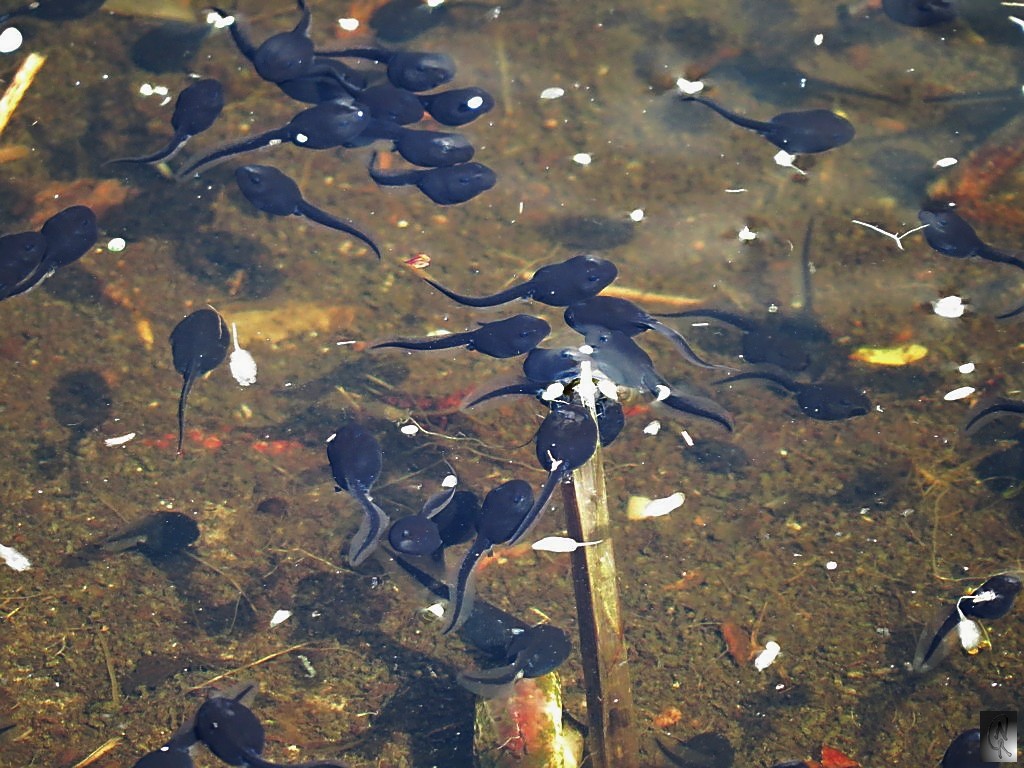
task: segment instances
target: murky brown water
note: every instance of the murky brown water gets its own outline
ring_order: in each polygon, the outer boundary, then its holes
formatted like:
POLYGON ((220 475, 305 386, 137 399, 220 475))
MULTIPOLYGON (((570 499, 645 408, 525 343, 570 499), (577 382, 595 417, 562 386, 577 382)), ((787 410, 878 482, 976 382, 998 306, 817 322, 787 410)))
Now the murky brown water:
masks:
MULTIPOLYGON (((402 266, 416 252, 431 256, 430 275, 465 293, 490 293, 537 266, 606 244, 624 286, 649 294, 641 303, 658 311, 685 297, 762 316, 772 303, 789 312, 801 299, 797 253, 813 215, 814 311, 836 342, 815 368, 866 389, 875 410, 849 422, 810 421, 789 399, 756 381, 715 389, 716 374, 685 365, 659 338, 645 344, 666 377, 715 394, 737 420, 731 437, 712 423, 637 406, 623 435, 605 454, 636 701, 647 765, 665 764, 653 746, 653 717, 674 706, 682 717, 665 732, 682 740, 712 730, 731 740, 739 767, 803 758, 830 743, 867 765, 930 766, 982 708, 1016 708, 1021 700, 1021 611, 991 624, 992 651, 953 658, 924 678, 905 673, 921 628, 937 609, 990 574, 1020 567, 1021 500, 977 481, 974 465, 1021 439, 1013 416, 969 439, 959 430, 971 401, 943 402, 943 394, 964 384, 1014 395, 1022 383, 1020 323, 992 317, 1020 302, 1020 279, 1011 267, 945 259, 912 234, 902 244, 850 222, 857 218, 898 234, 912 228, 929 184, 944 178, 985 240, 1012 250, 1022 244, 1024 217, 1012 218, 1021 173, 1012 156, 1024 137, 1019 102, 924 103, 927 94, 1019 86, 1020 32, 993 3, 967 6, 970 21, 944 33, 896 26, 874 10, 839 26, 832 2, 523 3, 490 20, 468 7, 412 45, 451 53, 460 68, 455 85, 481 85, 497 97, 496 111, 463 129, 500 179, 496 188, 463 206, 440 208, 412 189, 380 190, 366 176, 367 150, 315 153, 284 145, 256 156, 289 172, 315 204, 358 221, 384 248, 382 264, 349 239, 297 218, 258 217, 234 188, 232 162, 179 185, 150 170, 103 166, 109 158, 152 151, 168 136, 171 105, 138 93, 144 82, 181 90, 185 73, 149 74, 132 63, 130 46, 157 21, 102 13, 70 23, 19 22, 27 43, 0 63, 8 80, 29 50, 49 58, 0 142, 27 150, 0 166, 3 232, 26 231, 69 202, 89 201, 99 212, 102 246, 31 293, 0 304, 0 387, 4 436, 0 540, 33 560, 28 572, 0 568, 0 727, 0 765, 69 767, 112 738, 118 742, 95 766, 125 766, 160 744, 203 699, 197 690, 219 675, 260 682, 255 709, 267 722, 270 760, 340 759, 350 766, 471 766, 472 699, 453 680, 475 657, 419 614, 428 599, 379 559, 353 572, 341 563, 360 513, 347 495, 335 495, 322 443, 347 416, 371 423, 386 449, 385 474, 374 498, 392 510, 414 510, 453 463, 463 485, 482 492, 513 475, 541 484, 530 441, 543 409, 524 399, 479 412, 414 417, 431 434, 401 435, 416 411, 451 410, 447 399, 517 366, 471 355, 369 353, 343 342, 464 329, 486 314, 454 307, 402 266), (183 315, 208 303, 222 312, 261 364, 258 384, 241 390, 221 367, 192 391, 185 457, 177 458, 171 441, 179 386, 166 337, 183 315), (758 119, 809 106, 841 110, 859 131, 850 146, 797 161, 807 176, 776 166, 769 143, 664 90, 679 75, 703 76, 714 99, 758 119), (148 513, 170 509, 194 515, 202 530, 193 558, 158 565, 132 552, 69 568, 68 553, 148 513), (783 648, 775 664, 762 673, 726 653, 722 624, 783 648), (853 348, 916 343, 928 348, 925 358, 901 368, 848 361, 853 348), (796 66, 813 77, 883 95, 883 100, 813 83, 789 101, 766 65, 796 66), (663 519, 625 522, 628 496, 662 497, 683 490, 687 503, 663 519), (955 293, 972 305, 960 320, 936 317, 929 302, 955 293), (730 451, 741 458, 701 464, 696 455, 730 451), (572 226, 579 216, 600 217, 606 228, 572 226), (137 433, 124 447, 106 447, 105 438, 137 433), (269 619, 281 608, 295 615, 273 629, 269 619), (71 425, 98 413, 100 424, 84 431, 71 425), (962 161, 945 172, 932 166, 947 155, 962 161), (113 236, 128 240, 121 254, 105 250, 113 236), (654 438, 641 431, 655 417, 663 427, 654 438), (539 98, 551 86, 565 89, 560 99, 539 98), (967 162, 979 149, 995 162, 967 162)), ((186 155, 288 121, 297 107, 253 74, 222 31, 207 39, 189 69, 224 82, 229 104, 215 128, 190 142, 186 155)), ((566 557, 525 551, 492 563, 481 576, 480 595, 523 618, 576 626, 566 557)), ((242 3, 257 39, 295 23, 288 2, 242 3)), ((676 324, 715 360, 736 362, 737 332, 676 324)), ((312 0, 315 38, 326 46, 348 3, 312 0)), ((568 710, 581 717, 583 690, 578 658, 562 667, 568 710)), ((558 511, 548 513, 536 535, 560 532, 558 511)))

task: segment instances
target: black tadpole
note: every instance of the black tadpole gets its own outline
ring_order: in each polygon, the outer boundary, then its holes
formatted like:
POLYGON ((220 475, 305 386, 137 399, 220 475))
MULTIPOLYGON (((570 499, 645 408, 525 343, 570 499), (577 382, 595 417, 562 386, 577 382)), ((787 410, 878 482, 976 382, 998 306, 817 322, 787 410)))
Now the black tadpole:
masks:
POLYGON ((290 765, 271 762, 260 757, 265 745, 265 732, 262 724, 256 716, 240 699, 249 689, 245 689, 237 698, 214 696, 201 705, 195 716, 195 734, 215 756, 228 765, 252 768, 344 768, 338 764, 326 762, 312 762, 290 765))
POLYGON ((799 382, 777 373, 766 371, 749 371, 713 382, 719 384, 749 379, 763 379, 774 383, 795 394, 797 403, 803 413, 811 418, 823 421, 837 421, 865 415, 870 412, 871 402, 863 392, 853 385, 844 381, 821 381, 809 383, 799 382))
POLYGON ((450 166, 390 171, 381 169, 376 166, 376 153, 373 153, 368 170, 371 179, 380 186, 415 186, 432 201, 441 205, 454 205, 463 203, 490 189, 496 184, 497 178, 493 170, 478 162, 468 162, 450 166))
MULTIPOLYGON (((977 257, 991 262, 1007 264, 1024 270, 1024 260, 994 247, 982 241, 970 224, 951 208, 927 207, 919 211, 918 218, 925 226, 923 233, 928 244, 939 253, 956 258, 966 258, 977 257)), ((1016 308, 998 315, 996 319, 1007 319, 1024 312, 1024 303, 1016 308)))
POLYGON ((539 427, 535 437, 536 456, 541 467, 548 471, 548 476, 535 501, 507 542, 510 546, 521 540, 540 517, 557 486, 592 457, 600 440, 598 426, 587 408, 577 403, 556 403, 539 427))
POLYGON ((109 162, 114 163, 157 163, 171 158, 187 143, 190 138, 210 128, 222 111, 224 104, 223 88, 220 82, 214 79, 200 79, 184 89, 177 98, 171 120, 174 135, 166 146, 149 155, 117 159, 109 162))
POLYGON ((287 141, 301 148, 321 150, 339 147, 359 135, 367 125, 370 117, 364 110, 352 105, 333 101, 318 104, 300 112, 285 125, 220 148, 193 161, 176 175, 184 178, 220 160, 274 144, 287 141))
POLYGON ((388 80, 397 87, 414 92, 426 91, 451 81, 455 73, 455 64, 449 55, 441 53, 392 50, 377 48, 355 48, 338 51, 326 51, 318 52, 319 56, 330 57, 366 59, 386 64, 388 80))
POLYGON ((554 671, 567 659, 572 650, 572 644, 565 630, 550 624, 542 624, 530 628, 516 635, 507 648, 508 664, 484 670, 466 670, 459 673, 457 680, 464 688, 484 698, 496 698, 510 695, 514 689, 515 683, 524 678, 536 678, 554 671))
POLYGON ((522 480, 516 479, 507 482, 491 490, 484 499, 477 524, 477 535, 472 545, 449 578, 449 618, 443 632, 448 633, 462 625, 472 612, 474 593, 474 570, 479 559, 496 545, 508 543, 519 528, 533 506, 533 494, 530 485, 522 480))
POLYGON ((545 320, 530 315, 520 314, 488 323, 481 323, 479 328, 471 331, 421 339, 400 339, 381 342, 373 345, 373 349, 391 347, 410 350, 437 350, 463 347, 494 358, 503 359, 519 356, 535 348, 550 333, 550 326, 545 320))
POLYGON ((846 144, 855 136, 854 126, 846 119, 828 110, 820 109, 780 113, 767 122, 748 118, 728 110, 710 99, 696 96, 681 96, 682 101, 691 101, 703 104, 737 125, 755 131, 777 147, 793 154, 807 154, 823 152, 846 144))
POLYGON ((170 335, 173 363, 177 372, 184 377, 178 405, 178 433, 177 454, 182 455, 187 398, 196 380, 218 366, 226 356, 230 341, 229 329, 220 314, 211 308, 203 308, 192 313, 179 322, 170 335))
POLYGON ((338 490, 345 490, 353 496, 363 509, 364 515, 357 532, 350 542, 348 557, 350 563, 354 568, 364 562, 375 549, 386 532, 390 523, 389 517, 373 500, 370 492, 381 473, 383 465, 383 453, 377 440, 367 428, 356 422, 350 422, 337 430, 327 441, 327 455, 338 490))
POLYGON ((500 305, 517 299, 532 299, 550 306, 566 306, 594 296, 614 281, 618 273, 617 268, 611 261, 587 254, 581 254, 555 264, 545 265, 538 269, 530 279, 488 296, 476 297, 461 295, 428 278, 423 278, 426 282, 445 295, 460 304, 473 307, 487 307, 500 305))
POLYGON ((356 237, 370 248, 380 260, 381 253, 379 248, 370 237, 358 229, 350 222, 338 218, 314 206, 304 199, 296 183, 277 168, 263 165, 247 165, 237 169, 235 173, 236 182, 246 199, 261 211, 276 216, 298 215, 320 224, 356 237))

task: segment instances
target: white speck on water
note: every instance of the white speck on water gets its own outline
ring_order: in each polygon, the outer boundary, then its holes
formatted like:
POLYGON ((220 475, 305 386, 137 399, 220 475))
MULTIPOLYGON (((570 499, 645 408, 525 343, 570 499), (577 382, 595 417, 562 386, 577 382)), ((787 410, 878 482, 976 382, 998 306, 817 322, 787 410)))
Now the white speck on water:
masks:
POLYGON ((798 172, 802 175, 806 175, 806 172, 794 165, 797 155, 788 152, 784 150, 779 150, 773 157, 776 164, 785 168, 789 168, 798 172))
POLYGON ((122 252, 126 246, 126 242, 123 238, 115 237, 110 240, 107 245, 107 249, 109 252, 116 253, 122 252))
POLYGON ((483 96, 475 95, 466 100, 466 107, 471 110, 479 109, 483 105, 484 101, 483 96))
POLYGON ((657 435, 661 428, 660 421, 655 420, 648 423, 643 429, 643 433, 647 435, 657 435))
POLYGON ((776 641, 768 641, 763 649, 754 660, 754 666, 759 671, 763 671, 772 665, 781 651, 781 647, 776 641))
POLYGON ((752 231, 749 227, 745 225, 739 232, 738 235, 739 240, 746 242, 755 240, 758 236, 756 232, 752 231))
POLYGON ((953 319, 961 317, 965 314, 966 307, 961 297, 955 295, 944 297, 932 302, 933 312, 941 317, 953 319))
POLYGON ((953 157, 945 157, 940 159, 935 162, 934 167, 941 168, 945 168, 950 167, 957 164, 958 162, 957 158, 953 157))
POLYGON ((535 542, 531 545, 532 550, 562 553, 570 553, 581 547, 592 546, 601 543, 601 540, 581 542, 571 538, 560 536, 547 536, 535 542))
POLYGON ((540 99, 545 100, 553 100, 561 98, 565 93, 563 88, 555 86, 546 88, 540 93, 540 99))
POLYGON ((546 402, 549 402, 561 397, 564 392, 564 385, 560 382, 552 382, 541 394, 541 399, 546 402))
POLYGON ((967 398, 977 390, 971 386, 963 386, 947 392, 943 397, 943 401, 954 401, 967 398))
POLYGON ((15 549, 4 545, 0 544, 0 558, 12 569, 19 572, 27 570, 31 567, 31 562, 27 557, 15 549))
POLYGON ((131 432, 124 435, 108 438, 103 441, 106 447, 114 447, 124 445, 126 444, 135 438, 137 434, 136 432, 131 432))
POLYGON ((962 363, 958 368, 958 371, 962 374, 969 374, 974 372, 975 368, 975 364, 972 362, 962 363))
POLYGON ((835 560, 830 560, 825 563, 825 569, 831 571, 838 569, 838 564, 835 560))
POLYGON ((685 495, 681 492, 677 492, 663 498, 653 499, 648 502, 641 513, 641 517, 645 518, 660 517, 668 514, 682 506, 685 500, 685 495))
POLYGON ((676 86, 680 93, 690 96, 700 93, 704 88, 704 83, 701 81, 690 81, 685 78, 681 77, 676 80, 676 86))
POLYGON ((15 27, 9 27, 0 32, 0 53, 11 53, 18 50, 21 46, 23 42, 23 36, 19 29, 15 27))
POLYGON ((821 46, 824 41, 824 36, 822 33, 818 33, 813 37, 813 42, 815 46, 821 46))
POLYGON ((358 19, 352 17, 338 18, 338 25, 343 31, 350 32, 356 31, 359 27, 360 23, 358 19))
POLYGON ((275 612, 271 618, 269 625, 272 628, 284 622, 292 616, 292 611, 281 609, 275 612))
POLYGON ((453 474, 449 474, 441 481, 441 487, 447 489, 453 488, 457 486, 458 482, 457 476, 453 474))
POLYGON ((234 348, 229 357, 229 368, 233 377, 240 386, 246 387, 255 383, 257 378, 257 364, 251 353, 239 347, 236 324, 232 322, 232 336, 234 348))
POLYGON ((216 29, 220 29, 228 27, 235 23, 235 19, 232 15, 224 16, 212 10, 206 15, 206 23, 212 25, 216 29))
POLYGON ((600 393, 610 400, 614 401, 618 401, 618 391, 617 386, 613 381, 603 378, 597 380, 596 383, 597 388, 600 393))
POLYGON ((401 433, 408 436, 412 436, 417 434, 420 430, 418 426, 414 424, 408 424, 400 428, 401 433))
POLYGON ((582 152, 574 155, 572 159, 576 163, 583 166, 588 166, 592 163, 593 159, 589 153, 582 152))
POLYGON ((637 208, 630 212, 629 215, 630 220, 636 223, 643 221, 645 217, 645 211, 641 208, 637 208))

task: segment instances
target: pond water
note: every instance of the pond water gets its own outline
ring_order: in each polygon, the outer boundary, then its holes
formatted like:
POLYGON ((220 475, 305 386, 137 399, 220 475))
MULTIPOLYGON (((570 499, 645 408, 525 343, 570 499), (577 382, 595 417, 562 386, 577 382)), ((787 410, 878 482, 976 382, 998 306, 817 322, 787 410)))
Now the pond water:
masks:
MULTIPOLYGON (((191 35, 191 55, 150 36, 172 13, 206 28, 204 4, 135 2, 66 22, 14 17, 25 43, 0 61, 7 83, 30 51, 47 58, 0 138, 2 232, 35 230, 54 212, 78 202, 96 210, 101 231, 97 247, 32 291, 0 303, 0 396, 4 434, 0 542, 31 559, 28 571, 0 566, 0 729, 0 765, 70 767, 109 742, 92 766, 125 766, 161 744, 198 706, 214 678, 259 683, 254 709, 267 725, 267 759, 377 766, 472 766, 473 697, 454 678, 481 658, 421 611, 433 601, 378 552, 354 570, 345 558, 363 512, 351 496, 336 493, 323 446, 349 418, 369 426, 384 448, 384 469, 372 495, 394 518, 417 510, 453 466, 462 486, 480 494, 514 476, 542 485, 531 441, 546 409, 527 397, 459 411, 463 395, 516 374, 518 362, 455 352, 369 351, 367 342, 467 329, 513 312, 534 312, 561 329, 561 310, 530 303, 484 311, 458 306, 417 278, 425 274, 463 294, 487 295, 584 250, 615 261, 624 294, 654 313, 712 306, 757 319, 812 314, 827 334, 796 379, 840 381, 871 398, 869 413, 837 422, 806 417, 793 394, 762 380, 715 384, 724 374, 685 363, 662 337, 642 341, 664 379, 716 400, 734 416, 735 430, 631 396, 625 431, 604 453, 643 766, 668 765, 655 746, 713 731, 732 743, 737 767, 806 759, 827 743, 866 765, 933 766, 956 734, 977 725, 979 710, 1019 707, 1024 620, 1019 609, 987 624, 992 646, 972 657, 958 651, 926 676, 907 671, 923 626, 990 575, 1021 568, 1021 419, 1011 413, 967 436, 961 429, 972 406, 991 396, 1021 397, 1021 320, 994 317, 1021 304, 1022 274, 1011 265, 939 255, 913 230, 926 200, 951 200, 986 242, 1010 252, 1023 248, 1021 25, 995 0, 963 2, 956 23, 924 29, 895 24, 871 1, 847 9, 816 0, 551 3, 521 0, 500 9, 452 0, 444 20, 401 46, 450 54, 459 69, 452 86, 480 86, 495 95, 495 110, 459 130, 498 177, 496 187, 461 205, 439 206, 412 187, 380 187, 369 178, 370 148, 314 151, 284 143, 176 182, 149 166, 110 165, 107 160, 153 152, 168 140, 174 100, 193 74, 222 81, 227 105, 214 127, 189 141, 173 168, 227 142, 283 125, 301 108, 256 74, 222 29, 191 35), (182 317, 209 304, 221 313, 260 366, 256 384, 239 388, 224 365, 194 384, 182 456, 175 455, 179 386, 167 337, 182 317), (704 82, 702 95, 752 119, 803 109, 833 109, 857 128, 853 142, 781 167, 764 138, 678 96, 676 78, 704 82), (301 217, 260 215, 237 191, 233 169, 244 163, 273 164, 293 177, 310 203, 353 222, 382 248, 380 262, 359 241, 301 217), (201 533, 187 554, 160 560, 134 548, 87 559, 76 554, 155 512, 191 516, 201 533), (661 518, 626 520, 630 497, 664 498, 679 491, 686 503, 661 518), (880 365, 865 351, 919 345, 901 365, 880 365), (758 671, 752 657, 771 639, 782 648, 772 666, 758 671), (940 317, 932 302, 962 296, 963 317, 940 317), (805 292, 800 258, 810 220, 811 295, 805 292), (943 399, 961 386, 975 388, 965 399, 943 399), (425 273, 407 263, 428 256, 425 273)), ((478 596, 526 620, 577 629, 567 555, 499 547, 479 577, 478 596)), ((367 22, 377 3, 310 0, 313 38, 321 49, 373 45, 367 22), (338 18, 361 19, 356 32, 342 31, 338 18)), ((705 358, 746 371, 739 330, 711 317, 667 319, 705 358)), ((258 42, 296 24, 292 3, 249 0, 233 10, 258 42)), ((583 672, 575 652, 560 669, 567 712, 584 721, 583 672)), ((565 533, 558 502, 527 538, 565 533)))

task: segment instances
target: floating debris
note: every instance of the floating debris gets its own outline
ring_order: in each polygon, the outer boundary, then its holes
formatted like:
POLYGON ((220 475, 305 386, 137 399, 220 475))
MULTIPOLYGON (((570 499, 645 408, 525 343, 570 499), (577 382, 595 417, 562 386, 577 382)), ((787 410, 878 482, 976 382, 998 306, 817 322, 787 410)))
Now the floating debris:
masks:
POLYGON ((0 544, 0 558, 12 569, 20 572, 28 570, 31 566, 31 561, 25 556, 14 548, 0 544))
POLYGON ((918 344, 909 344, 896 347, 861 347, 851 353, 850 359, 875 365, 890 366, 902 366, 919 361, 928 354, 928 350, 925 346, 918 344))

